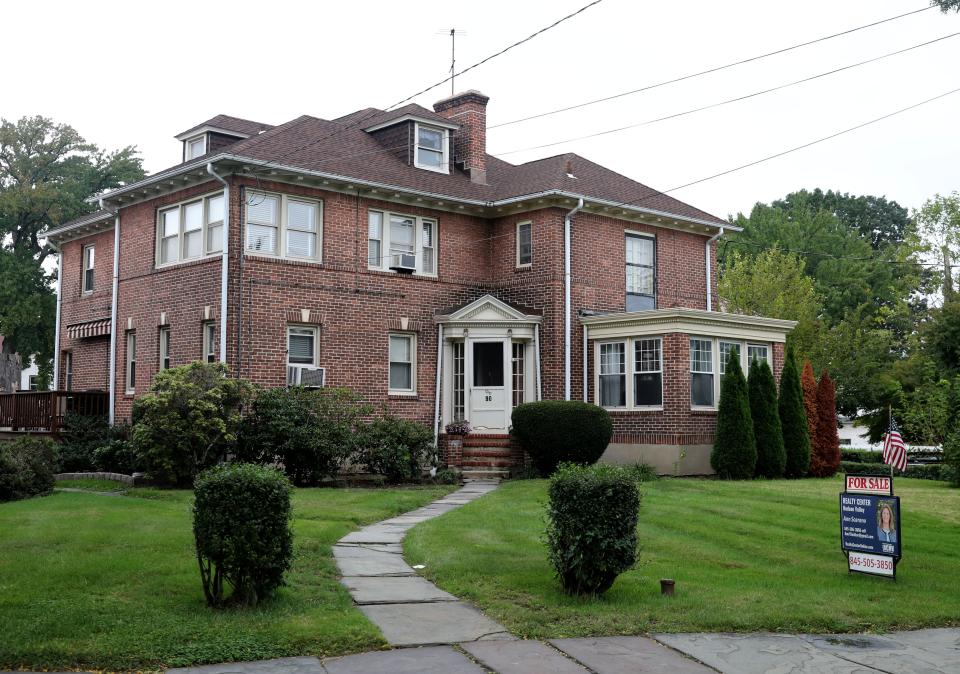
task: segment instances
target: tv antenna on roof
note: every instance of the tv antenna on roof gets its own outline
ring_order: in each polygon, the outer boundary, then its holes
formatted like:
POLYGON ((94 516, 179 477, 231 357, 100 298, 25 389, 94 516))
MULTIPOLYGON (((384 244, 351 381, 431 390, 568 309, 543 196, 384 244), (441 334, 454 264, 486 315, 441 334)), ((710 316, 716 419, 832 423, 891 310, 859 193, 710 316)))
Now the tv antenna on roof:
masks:
POLYGON ((468 34, 464 31, 459 31, 455 28, 451 28, 448 32, 444 31, 439 32, 440 35, 449 35, 451 42, 451 64, 449 69, 451 88, 451 95, 455 95, 455 52, 456 36, 458 35, 463 36, 468 34))

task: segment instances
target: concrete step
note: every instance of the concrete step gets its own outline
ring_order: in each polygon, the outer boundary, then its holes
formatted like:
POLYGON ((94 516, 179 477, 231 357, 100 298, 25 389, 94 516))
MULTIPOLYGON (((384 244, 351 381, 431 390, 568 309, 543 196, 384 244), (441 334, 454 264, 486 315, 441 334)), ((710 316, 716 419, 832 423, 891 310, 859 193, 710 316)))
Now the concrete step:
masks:
POLYGON ((494 447, 471 447, 462 449, 462 455, 464 458, 469 457, 488 457, 495 458, 510 457, 512 454, 512 448, 494 447))
POLYGON ((507 479, 510 474, 510 469, 503 467, 464 467, 461 472, 461 478, 465 481, 493 481, 497 482, 503 479, 507 479))
POLYGON ((474 458, 465 457, 462 461, 461 464, 464 469, 471 468, 508 468, 512 467, 514 462, 509 458, 492 458, 488 457, 474 458))

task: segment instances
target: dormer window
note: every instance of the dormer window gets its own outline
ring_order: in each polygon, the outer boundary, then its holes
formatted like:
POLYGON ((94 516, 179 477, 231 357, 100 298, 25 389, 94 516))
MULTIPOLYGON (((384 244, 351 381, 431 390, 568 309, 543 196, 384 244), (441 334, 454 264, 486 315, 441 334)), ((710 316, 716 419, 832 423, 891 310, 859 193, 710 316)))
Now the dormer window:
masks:
POLYGON ((190 160, 201 156, 206 153, 206 136, 202 135, 185 141, 186 149, 186 160, 190 160))
POLYGON ((415 167, 445 173, 448 173, 448 131, 442 128, 428 126, 417 123, 416 128, 415 167))

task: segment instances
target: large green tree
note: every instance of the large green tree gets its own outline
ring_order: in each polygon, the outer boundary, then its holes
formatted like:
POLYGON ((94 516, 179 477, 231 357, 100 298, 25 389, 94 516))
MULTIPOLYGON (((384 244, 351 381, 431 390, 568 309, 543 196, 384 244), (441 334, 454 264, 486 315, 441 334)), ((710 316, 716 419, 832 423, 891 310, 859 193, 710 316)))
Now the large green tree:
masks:
POLYGON ((916 220, 919 234, 931 254, 940 264, 942 276, 942 288, 944 299, 948 300, 958 289, 955 281, 956 269, 960 264, 960 192, 954 192, 947 196, 937 194, 926 202, 916 213, 916 220))
POLYGON ((931 6, 940 6, 942 12, 946 13, 952 10, 960 12, 960 0, 931 0, 931 6))
POLYGON ((3 350, 8 353, 19 352, 24 359, 36 352, 43 376, 48 374, 54 339, 55 305, 53 290, 56 275, 44 263, 53 251, 43 238, 45 230, 93 211, 97 207, 87 199, 102 192, 142 178, 145 174, 135 148, 131 146, 112 152, 106 152, 87 142, 71 127, 40 116, 22 118, 16 122, 0 120, 0 333, 5 336, 3 350))

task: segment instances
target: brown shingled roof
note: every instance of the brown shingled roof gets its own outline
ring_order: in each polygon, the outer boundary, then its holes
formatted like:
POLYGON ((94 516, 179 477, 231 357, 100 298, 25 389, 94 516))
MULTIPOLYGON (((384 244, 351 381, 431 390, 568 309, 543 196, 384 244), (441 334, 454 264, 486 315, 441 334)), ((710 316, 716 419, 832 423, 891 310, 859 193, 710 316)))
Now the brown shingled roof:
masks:
POLYGON ((273 126, 268 124, 243 119, 221 114, 212 118, 176 135, 177 138, 207 126, 223 129, 227 131, 231 131, 244 136, 253 136, 258 134, 263 131, 273 128, 273 126))

